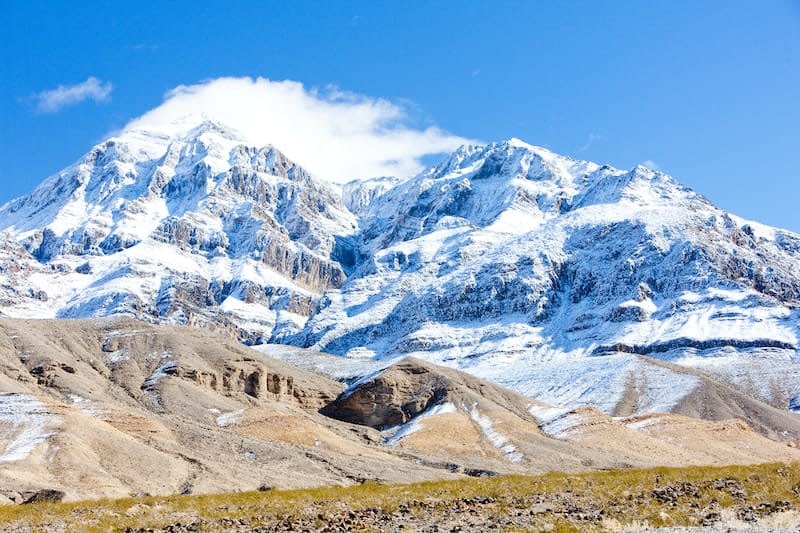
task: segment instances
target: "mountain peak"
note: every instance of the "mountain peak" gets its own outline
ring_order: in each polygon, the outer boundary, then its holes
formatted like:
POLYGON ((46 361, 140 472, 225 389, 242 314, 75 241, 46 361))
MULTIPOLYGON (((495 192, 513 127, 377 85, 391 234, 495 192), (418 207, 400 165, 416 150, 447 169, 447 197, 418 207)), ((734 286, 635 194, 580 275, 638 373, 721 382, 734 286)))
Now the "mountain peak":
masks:
POLYGON ((191 128, 182 135, 178 136, 182 140, 189 140, 197 138, 207 133, 214 134, 229 140, 247 142, 244 135, 239 131, 202 114, 198 118, 203 119, 197 125, 191 128))
POLYGON ((500 144, 505 144, 512 147, 525 148, 525 149, 534 150, 538 148, 520 139, 515 137, 511 137, 500 144))
POLYGON ((112 140, 128 141, 147 140, 161 144, 177 141, 186 142, 194 140, 208 134, 227 140, 247 144, 256 144, 247 139, 241 132, 204 113, 192 113, 183 116, 169 123, 148 125, 137 124, 136 127, 124 130, 112 140))

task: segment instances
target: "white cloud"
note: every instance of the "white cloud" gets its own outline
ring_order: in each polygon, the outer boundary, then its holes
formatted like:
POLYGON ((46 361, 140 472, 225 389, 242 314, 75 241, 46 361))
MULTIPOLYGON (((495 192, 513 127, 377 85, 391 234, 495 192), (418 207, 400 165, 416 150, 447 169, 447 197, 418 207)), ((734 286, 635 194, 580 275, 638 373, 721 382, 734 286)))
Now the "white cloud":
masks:
POLYGON ((53 113, 58 111, 65 107, 77 104, 86 100, 93 100, 96 102, 105 102, 109 101, 113 87, 110 82, 103 82, 94 76, 90 76, 84 82, 74 85, 69 86, 61 85, 54 89, 41 92, 35 95, 37 103, 37 111, 44 113, 53 113))
POLYGON ((301 83, 293 81, 273 81, 262 78, 219 78, 194 85, 180 86, 167 93, 164 103, 129 123, 124 129, 150 128, 174 133, 175 124, 188 115, 203 114, 239 131, 250 143, 260 146, 271 144, 319 177, 339 182, 360 178, 388 175, 409 176, 423 169, 421 158, 427 155, 451 151, 470 140, 450 134, 436 127, 416 128, 410 124, 405 108, 395 103, 339 90, 333 86, 322 90, 305 88, 301 83))
POLYGON ((591 148, 594 143, 597 142, 607 140, 603 135, 592 132, 588 136, 586 143, 576 151, 580 152, 584 152, 591 148))
POLYGON ((652 170, 659 171, 661 170, 658 164, 651 160, 646 160, 641 163, 641 165, 652 170))

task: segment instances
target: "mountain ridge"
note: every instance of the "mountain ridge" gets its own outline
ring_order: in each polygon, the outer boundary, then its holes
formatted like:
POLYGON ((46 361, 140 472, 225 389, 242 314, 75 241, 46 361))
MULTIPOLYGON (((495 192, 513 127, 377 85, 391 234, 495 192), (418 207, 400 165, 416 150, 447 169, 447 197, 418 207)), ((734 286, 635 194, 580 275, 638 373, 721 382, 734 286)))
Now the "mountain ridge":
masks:
POLYGON ((0 258, 9 266, 0 270, 0 294, 6 303, 0 312, 9 316, 78 318, 122 314, 153 322, 228 326, 246 343, 281 342, 356 358, 392 359, 412 356, 458 368, 557 406, 595 405, 608 414, 616 410, 630 377, 647 381, 637 413, 670 412, 699 386, 697 380, 635 356, 650 355, 678 365, 708 371, 772 405, 786 409, 800 394, 800 362, 797 357, 800 316, 800 235, 734 217, 662 172, 639 166, 627 171, 565 157, 513 138, 483 146, 465 146, 415 177, 360 180, 337 187, 320 182, 272 146, 255 147, 218 122, 194 117, 161 132, 131 131, 103 143, 29 195, 0 206, 0 230, 5 232, 0 258))

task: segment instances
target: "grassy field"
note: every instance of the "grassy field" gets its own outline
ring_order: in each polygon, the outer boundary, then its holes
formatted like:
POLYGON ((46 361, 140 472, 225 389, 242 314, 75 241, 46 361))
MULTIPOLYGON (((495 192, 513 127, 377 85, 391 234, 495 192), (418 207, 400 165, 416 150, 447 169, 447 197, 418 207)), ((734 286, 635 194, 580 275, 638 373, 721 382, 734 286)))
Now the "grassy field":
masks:
POLYGON ((752 466, 669 468, 609 471, 580 474, 549 473, 544 475, 480 478, 401 485, 364 484, 350 487, 329 487, 300 490, 275 490, 222 494, 132 498, 71 503, 46 503, 0 507, 0 528, 4 531, 91 531, 165 529, 176 531, 327 530, 331 531, 364 530, 462 530, 613 531, 633 527, 717 525, 735 519, 745 524, 776 523, 776 519, 798 520, 800 505, 800 465, 773 464, 752 466))

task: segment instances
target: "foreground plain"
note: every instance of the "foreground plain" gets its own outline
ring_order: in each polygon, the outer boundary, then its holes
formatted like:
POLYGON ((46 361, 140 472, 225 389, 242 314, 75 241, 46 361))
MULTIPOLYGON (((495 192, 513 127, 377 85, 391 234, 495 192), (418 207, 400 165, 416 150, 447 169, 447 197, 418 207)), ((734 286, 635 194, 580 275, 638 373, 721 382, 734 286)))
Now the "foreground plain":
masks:
POLYGON ((381 484, 369 482, 357 486, 201 495, 129 498, 69 503, 44 503, 0 507, 0 530, 5 531, 392 531, 400 530, 431 531, 616 531, 685 526, 712 526, 710 530, 796 530, 800 525, 800 469, 797 464, 778 464, 720 467, 661 468, 637 470, 619 470, 578 474, 550 473, 537 476, 508 476, 438 481, 410 484, 381 484))

